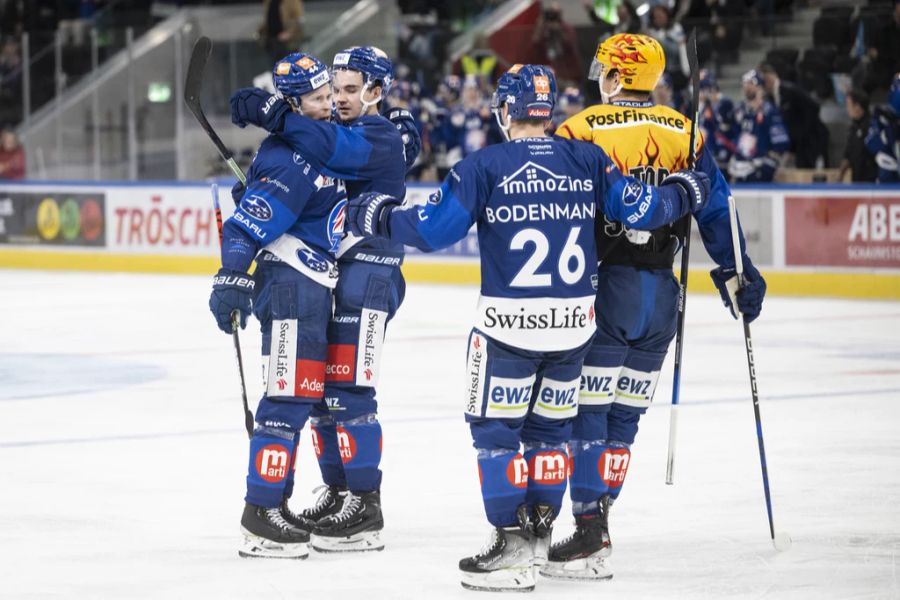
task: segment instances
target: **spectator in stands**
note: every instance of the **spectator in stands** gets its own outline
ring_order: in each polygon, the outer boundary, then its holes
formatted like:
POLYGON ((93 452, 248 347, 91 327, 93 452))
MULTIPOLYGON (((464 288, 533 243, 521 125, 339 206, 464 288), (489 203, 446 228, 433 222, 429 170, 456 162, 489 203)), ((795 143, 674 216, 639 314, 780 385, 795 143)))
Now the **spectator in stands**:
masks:
POLYGON ((0 133, 0 180, 24 179, 26 174, 25 163, 25 152, 23 147, 20 143, 14 130, 10 127, 4 127, 0 133))
POLYGON ((791 140, 790 152, 794 155, 795 167, 806 169, 828 167, 828 146, 829 132, 819 116, 820 106, 807 92, 790 82, 781 80, 772 64, 763 63, 758 70, 763 77, 765 90, 772 102, 780 111, 791 140))
POLYGON ((686 37, 682 26, 672 18, 670 10, 664 5, 658 4, 651 9, 649 24, 644 32, 659 41, 663 48, 666 59, 666 71, 671 77, 674 90, 679 90, 686 85, 689 68, 686 49, 686 37))
POLYGON ((865 142, 867 148, 874 157, 878 168, 878 183, 895 183, 900 182, 900 73, 896 73, 890 88, 887 105, 878 106, 874 108, 870 127, 865 142))
POLYGON ((737 120, 740 126, 737 148, 729 163, 728 172, 734 182, 771 182, 783 159, 783 155, 790 148, 790 140, 779 109, 766 99, 763 78, 757 70, 751 70, 742 77, 744 97, 737 114, 737 120))
POLYGON ((497 54, 490 45, 488 35, 480 33, 474 38, 473 47, 461 58, 460 65, 463 79, 471 76, 477 78, 483 90, 487 93, 492 90, 498 77, 507 71, 511 65, 502 57, 497 54))
POLYGON ((698 124, 702 132, 705 145, 709 148, 723 174, 727 174, 727 166, 736 149, 740 130, 736 117, 736 109, 733 101, 720 92, 714 73, 706 69, 701 69, 699 76, 699 115, 698 124))
POLYGON ((544 7, 539 17, 533 35, 532 42, 540 49, 542 58, 541 62, 550 66, 554 71, 558 80, 564 80, 577 81, 583 78, 580 57, 576 47, 577 33, 573 26, 563 20, 561 5, 555 1, 544 7))
POLYGON ((303 31, 301 21, 303 14, 303 5, 302 0, 263 0, 263 11, 264 19, 258 30, 259 37, 265 49, 273 63, 298 48, 303 38, 303 31))
POLYGON ((571 86, 564 89, 560 95, 551 120, 551 126, 547 133, 552 134, 561 123, 582 111, 585 107, 585 100, 584 95, 579 88, 571 86))
POLYGON ((872 63, 873 71, 872 76, 877 78, 878 82, 890 81, 890 77, 895 73, 900 72, 900 0, 895 0, 891 17, 885 21, 882 27, 878 30, 870 50, 870 55, 873 59, 872 63))
POLYGON ((853 89, 847 95, 845 103, 846 109, 851 119, 851 124, 847 141, 840 167, 839 181, 843 181, 845 175, 849 169, 852 182, 873 182, 877 180, 878 169, 874 158, 865 145, 865 140, 870 126, 869 97, 863 90, 853 89))
POLYGON ((618 33, 640 33, 642 29, 642 24, 635 8, 629 0, 583 0, 583 4, 592 22, 600 27, 599 36, 602 39, 618 33))

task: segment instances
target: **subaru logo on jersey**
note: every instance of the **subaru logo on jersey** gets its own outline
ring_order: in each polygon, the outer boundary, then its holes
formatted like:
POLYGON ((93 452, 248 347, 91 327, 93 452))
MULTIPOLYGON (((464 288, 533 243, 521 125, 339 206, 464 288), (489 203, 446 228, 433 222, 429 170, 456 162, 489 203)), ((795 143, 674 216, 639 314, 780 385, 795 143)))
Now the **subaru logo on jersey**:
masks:
POLYGON ((430 195, 427 201, 428 204, 438 205, 442 199, 442 189, 439 188, 438 190, 430 195))
POLYGON ((549 192, 560 192, 564 193, 579 192, 591 192, 594 188, 593 181, 589 179, 574 179, 566 175, 559 175, 547 168, 532 161, 528 161, 513 173, 502 180, 497 187, 501 188, 506 195, 519 194, 537 194, 549 192))
POLYGON ((320 258, 316 253, 309 249, 301 249, 297 251, 297 256, 302 263, 313 271, 323 273, 328 271, 328 262, 320 258))
POLYGON ((331 244, 330 251, 333 252, 337 251, 345 229, 347 200, 341 199, 334 207, 329 215, 327 222, 326 235, 331 244))
POLYGON ((271 207, 267 201, 258 195, 250 195, 243 198, 240 205, 241 209, 246 213, 260 221, 267 221, 271 219, 273 212, 271 207))
POLYGON ((623 191, 622 200, 625 206, 630 206, 638 202, 643 194, 643 187, 637 180, 627 183, 623 191))

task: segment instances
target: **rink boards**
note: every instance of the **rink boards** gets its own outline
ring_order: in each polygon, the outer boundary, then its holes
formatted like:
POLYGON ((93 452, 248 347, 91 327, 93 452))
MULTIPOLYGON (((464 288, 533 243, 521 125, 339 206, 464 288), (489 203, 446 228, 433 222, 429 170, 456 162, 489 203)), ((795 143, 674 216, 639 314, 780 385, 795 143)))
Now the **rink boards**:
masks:
MULTIPOLYGON (((218 266, 218 238, 209 182, 38 182, 0 183, 0 267, 183 273, 213 273, 218 266)), ((900 299, 900 186, 822 185, 783 185, 738 186, 734 191, 749 254, 765 274, 771 293, 786 294, 900 299)), ((476 283, 479 279, 477 240, 473 229, 465 239, 441 252, 427 255, 410 248, 403 269, 410 281, 476 283)), ((706 273, 712 265, 694 226, 691 247, 691 290, 714 291, 706 273)), ((408 201, 423 203, 437 186, 413 184, 409 186, 408 201)), ((223 180, 217 192, 226 218, 233 206, 229 191, 233 182, 223 180)))

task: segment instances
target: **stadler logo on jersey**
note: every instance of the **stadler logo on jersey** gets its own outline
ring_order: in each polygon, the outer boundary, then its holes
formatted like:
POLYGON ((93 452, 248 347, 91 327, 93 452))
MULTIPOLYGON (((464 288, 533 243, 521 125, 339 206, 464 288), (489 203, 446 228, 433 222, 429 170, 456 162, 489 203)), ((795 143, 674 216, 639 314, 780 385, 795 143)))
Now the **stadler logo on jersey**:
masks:
POLYGON ((534 194, 550 192, 561 192, 565 193, 578 192, 588 192, 593 190, 594 185, 592 179, 574 179, 566 175, 559 175, 541 165, 528 161, 512 174, 503 179, 498 185, 506 195, 519 194, 534 194))
POLYGON ((326 234, 331 244, 330 249, 331 252, 336 252, 338 248, 345 229, 347 200, 340 200, 334 207, 328 217, 326 234))
POLYGON ((242 210, 259 221, 267 221, 271 219, 273 214, 272 209, 267 201, 258 195, 251 195, 246 197, 242 200, 240 205, 242 210))
POLYGON ((257 472, 262 479, 270 483, 277 483, 282 481, 287 477, 288 471, 290 454, 284 446, 277 444, 269 444, 258 450, 255 457, 255 465, 257 472))

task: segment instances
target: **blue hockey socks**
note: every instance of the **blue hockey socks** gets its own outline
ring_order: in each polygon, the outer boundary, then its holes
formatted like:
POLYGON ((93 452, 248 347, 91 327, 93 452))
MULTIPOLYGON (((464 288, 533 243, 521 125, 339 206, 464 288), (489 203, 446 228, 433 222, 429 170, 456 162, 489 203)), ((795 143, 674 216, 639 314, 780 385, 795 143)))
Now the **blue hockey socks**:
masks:
POLYGON ((505 449, 490 450, 478 449, 478 464, 481 487, 486 514, 489 522, 496 527, 505 527, 517 524, 516 510, 525 500, 529 482, 528 465, 521 453, 505 449))
POLYGON ((361 417, 337 423, 337 440, 347 486, 351 491, 356 492, 376 491, 380 489, 382 473, 379 467, 382 451, 382 430, 375 414, 369 414, 361 417))
POLYGON ((559 513, 567 484, 569 464, 565 446, 538 443, 525 445, 524 458, 528 467, 528 481, 526 497, 526 501, 529 506, 533 506, 538 503, 547 504, 553 507, 553 516, 556 517, 559 513))

